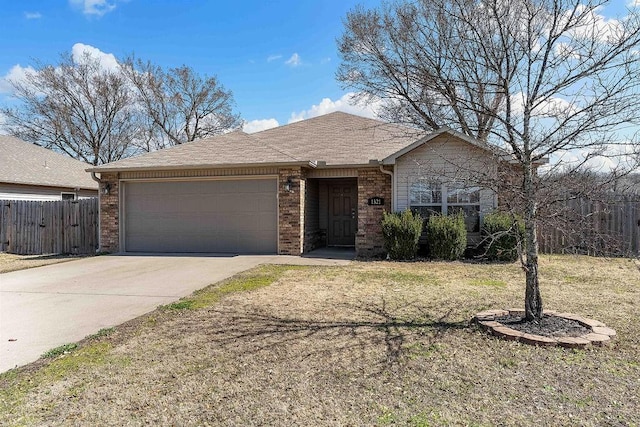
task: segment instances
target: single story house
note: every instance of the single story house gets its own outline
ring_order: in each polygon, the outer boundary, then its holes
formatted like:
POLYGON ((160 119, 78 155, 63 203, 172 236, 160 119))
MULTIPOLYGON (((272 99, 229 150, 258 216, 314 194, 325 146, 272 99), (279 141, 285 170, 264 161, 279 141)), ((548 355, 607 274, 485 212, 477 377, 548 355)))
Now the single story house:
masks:
POLYGON ((470 235, 478 235, 482 216, 497 207, 497 191, 492 187, 504 156, 481 142, 446 128, 427 134, 405 127, 340 112, 325 115, 251 134, 237 131, 86 169, 100 179, 100 249, 109 252, 193 252, 301 254, 323 246, 352 246, 363 257, 383 252, 381 221, 383 211, 398 211, 410 208, 427 215, 433 212, 465 212, 470 235))
POLYGON ((98 197, 98 183, 92 179, 86 172, 88 164, 50 150, 21 140, 10 136, 0 135, 0 200, 25 200, 46 201, 98 197))

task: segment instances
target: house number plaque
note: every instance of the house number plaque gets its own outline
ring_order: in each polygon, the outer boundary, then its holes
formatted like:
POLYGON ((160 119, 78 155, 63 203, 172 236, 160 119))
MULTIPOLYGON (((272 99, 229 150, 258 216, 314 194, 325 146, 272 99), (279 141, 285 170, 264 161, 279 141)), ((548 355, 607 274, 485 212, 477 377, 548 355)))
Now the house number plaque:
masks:
POLYGON ((372 197, 368 199, 368 205, 375 206, 380 206, 384 205, 384 198, 380 197, 372 197))

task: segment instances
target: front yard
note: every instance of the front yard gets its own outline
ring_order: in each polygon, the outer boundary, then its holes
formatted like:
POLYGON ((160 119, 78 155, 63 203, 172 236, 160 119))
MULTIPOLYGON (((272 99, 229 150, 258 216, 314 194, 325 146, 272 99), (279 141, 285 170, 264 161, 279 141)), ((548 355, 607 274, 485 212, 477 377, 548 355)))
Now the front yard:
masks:
POLYGON ((74 260, 79 258, 82 256, 64 255, 17 255, 0 252, 0 273, 4 273, 19 270, 63 262, 74 260))
POLYGON ((0 376, 0 424, 7 425, 388 425, 432 426, 447 425, 638 425, 640 421, 640 270, 633 260, 559 256, 541 258, 541 285, 546 308, 576 313, 605 322, 619 333, 611 346, 581 350, 533 347, 491 338, 469 322, 472 316, 483 309, 521 307, 524 293, 523 276, 517 264, 501 265, 426 262, 422 263, 358 262, 346 267, 307 267, 263 266, 121 326, 87 339, 74 352, 0 376))

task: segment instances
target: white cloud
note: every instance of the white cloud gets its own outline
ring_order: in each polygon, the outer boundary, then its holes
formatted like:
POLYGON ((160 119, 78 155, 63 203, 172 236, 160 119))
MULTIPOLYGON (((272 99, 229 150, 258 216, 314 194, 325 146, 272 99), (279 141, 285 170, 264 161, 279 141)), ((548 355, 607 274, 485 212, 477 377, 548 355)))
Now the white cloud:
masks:
POLYGON ((554 154, 551 158, 551 164, 556 164, 569 169, 577 168, 599 173, 606 173, 615 169, 628 171, 638 167, 638 156, 637 147, 631 142, 623 140, 615 143, 605 145, 597 148, 593 147, 589 148, 578 148, 566 151, 561 151, 554 154))
MULTIPOLYGON (((598 6, 592 8, 585 5, 580 5, 576 10, 577 14, 573 15, 571 11, 567 11, 561 22, 560 28, 568 22, 571 22, 574 26, 577 22, 579 24, 568 31, 567 35, 579 42, 585 39, 589 40, 594 37, 605 42, 615 42, 623 32, 621 22, 615 19, 608 18, 599 13, 603 8, 598 6)), ((635 0, 637 4, 639 0, 635 0)))
POLYGON ((555 47, 555 53, 558 57, 566 59, 574 59, 579 60, 583 58, 580 54, 580 50, 575 46, 569 43, 558 43, 555 47))
POLYGON ((74 7, 81 10, 84 15, 91 16, 95 16, 100 17, 112 11, 117 7, 115 1, 110 2, 107 0, 69 0, 69 3, 74 7))
POLYGON ((587 150, 572 150, 572 151, 564 153, 556 159, 551 159, 556 162, 557 162, 567 169, 581 168, 580 169, 598 173, 604 173, 615 168, 616 162, 611 158, 599 156, 595 156, 587 150))
POLYGON ((271 119, 266 119, 254 120, 247 122, 243 125, 243 131, 246 133, 253 133, 269 129, 274 128, 279 126, 279 122, 273 118, 269 118, 271 119))
POLYGON ((110 53, 106 53, 95 47, 81 43, 77 43, 73 45, 71 52, 73 60, 77 63, 81 61, 84 54, 87 54, 93 58, 98 60, 103 69, 108 70, 116 70, 119 66, 118 62, 114 55, 110 53))
MULTIPOLYGON (((576 106, 567 100, 557 97, 551 97, 551 98, 541 101, 531 113, 539 118, 544 117, 565 117, 576 113, 576 106)), ((514 95, 511 98, 512 111, 517 114, 521 114, 524 112, 525 98, 525 94, 521 92, 514 95)))
POLYGON ((381 107, 383 102, 379 101, 365 105, 358 104, 354 100, 355 93, 349 92, 334 102, 329 98, 322 99, 320 103, 316 105, 312 105, 309 109, 298 112, 293 112, 290 117, 288 123, 291 123, 326 114, 336 111, 340 111, 370 118, 378 118, 376 113, 381 107))
POLYGON ((282 57, 282 55, 277 54, 275 55, 269 55, 267 58, 267 62, 271 62, 275 60, 281 59, 282 57))
POLYGON ((296 67, 300 65, 301 65, 302 62, 300 56, 299 57, 298 53, 293 53, 293 54, 286 62, 285 60, 285 64, 290 66, 292 67, 296 67))
POLYGON ((38 12, 25 12, 24 15, 26 19, 31 20, 36 19, 40 19, 42 16, 42 14, 38 12))
MULTIPOLYGON (((113 54, 103 52, 99 49, 95 47, 81 43, 77 43, 72 46, 71 52, 73 61, 77 63, 81 61, 85 52, 93 58, 98 59, 101 66, 104 70, 116 70, 119 66, 118 62, 113 54)), ((10 82, 19 83, 25 83, 27 74, 33 74, 37 72, 32 66, 23 67, 19 64, 15 64, 3 77, 0 77, 0 93, 5 93, 9 94, 13 92, 13 88, 10 82)))
POLYGON ((631 0, 628 2, 628 6, 631 7, 635 7, 640 6, 640 0, 631 0))
POLYGON ((31 74, 36 72, 31 66, 23 67, 19 64, 15 64, 4 77, 0 78, 0 93, 13 93, 13 88, 10 82, 18 83, 25 82, 28 74, 31 74))

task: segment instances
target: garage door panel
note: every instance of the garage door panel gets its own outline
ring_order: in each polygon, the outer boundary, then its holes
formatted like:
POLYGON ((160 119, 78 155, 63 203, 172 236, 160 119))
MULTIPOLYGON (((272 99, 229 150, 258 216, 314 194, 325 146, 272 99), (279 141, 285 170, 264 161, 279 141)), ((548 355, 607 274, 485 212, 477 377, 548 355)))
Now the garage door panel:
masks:
POLYGON ((277 184, 275 179, 167 182, 127 182, 124 187, 125 201, 125 250, 133 252, 222 252, 245 253, 275 253, 277 249, 277 184))

